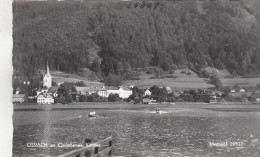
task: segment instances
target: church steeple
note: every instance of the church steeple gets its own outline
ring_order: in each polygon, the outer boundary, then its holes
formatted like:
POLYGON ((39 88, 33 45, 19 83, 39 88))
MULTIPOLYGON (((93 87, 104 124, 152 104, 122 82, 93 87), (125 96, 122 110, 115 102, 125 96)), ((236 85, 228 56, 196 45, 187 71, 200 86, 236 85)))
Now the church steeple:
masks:
POLYGON ((47 60, 47 65, 46 74, 44 75, 43 82, 43 86, 49 88, 52 86, 52 77, 49 70, 48 62, 47 60))
POLYGON ((47 68, 46 75, 49 76, 50 76, 49 70, 48 61, 47 62, 47 68))

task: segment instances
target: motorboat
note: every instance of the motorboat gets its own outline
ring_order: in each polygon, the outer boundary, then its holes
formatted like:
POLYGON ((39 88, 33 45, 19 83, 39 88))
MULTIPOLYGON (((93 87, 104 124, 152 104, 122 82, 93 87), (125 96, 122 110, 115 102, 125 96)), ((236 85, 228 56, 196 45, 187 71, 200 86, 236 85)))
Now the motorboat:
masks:
POLYGON ((96 112, 95 111, 91 111, 89 114, 89 117, 97 117, 96 112))
POLYGON ((164 112, 159 108, 157 108, 155 109, 156 113, 159 113, 160 114, 164 112))

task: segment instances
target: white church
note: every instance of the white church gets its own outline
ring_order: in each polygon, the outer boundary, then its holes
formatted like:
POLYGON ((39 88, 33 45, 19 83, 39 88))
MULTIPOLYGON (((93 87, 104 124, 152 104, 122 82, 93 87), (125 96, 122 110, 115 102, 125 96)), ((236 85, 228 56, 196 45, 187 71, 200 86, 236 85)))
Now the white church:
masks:
POLYGON ((52 77, 49 71, 48 61, 47 63, 47 69, 46 73, 43 78, 43 87, 45 87, 50 88, 52 85, 52 77))
POLYGON ((51 86, 52 88, 52 77, 49 70, 48 61, 47 63, 47 69, 45 74, 43 78, 43 86, 44 88, 39 91, 37 91, 37 103, 40 104, 50 104, 54 103, 54 99, 52 95, 49 92, 48 94, 48 90, 51 86))

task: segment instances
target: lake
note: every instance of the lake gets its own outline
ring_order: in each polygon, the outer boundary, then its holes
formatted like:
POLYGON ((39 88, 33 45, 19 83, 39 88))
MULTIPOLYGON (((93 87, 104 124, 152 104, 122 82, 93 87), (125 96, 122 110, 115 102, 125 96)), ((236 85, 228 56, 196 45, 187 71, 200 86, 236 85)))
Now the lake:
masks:
POLYGON ((67 152, 76 148, 66 147, 57 147, 60 143, 64 144, 68 143, 83 144, 85 138, 91 138, 94 142, 105 138, 111 136, 113 137, 113 156, 132 156, 136 157, 143 156, 157 157, 174 156, 232 156, 236 157, 241 156, 260 156, 260 105, 187 105, 183 105, 169 105, 161 106, 167 113, 159 114, 154 112, 155 106, 130 107, 130 108, 124 106, 120 107, 98 107, 79 105, 76 107, 69 105, 65 107, 39 106, 34 107, 27 105, 15 107, 13 118, 14 122, 13 147, 13 156, 17 157, 24 156, 56 156, 67 152), (95 118, 88 118, 88 114, 94 107, 99 117, 95 118), (47 147, 32 147, 32 143, 41 143, 47 143, 47 147), (213 143, 229 143, 226 146, 211 145, 213 143), (234 146, 232 142, 239 142, 239 146, 234 146), (55 147, 50 147, 50 144, 55 144, 55 147))

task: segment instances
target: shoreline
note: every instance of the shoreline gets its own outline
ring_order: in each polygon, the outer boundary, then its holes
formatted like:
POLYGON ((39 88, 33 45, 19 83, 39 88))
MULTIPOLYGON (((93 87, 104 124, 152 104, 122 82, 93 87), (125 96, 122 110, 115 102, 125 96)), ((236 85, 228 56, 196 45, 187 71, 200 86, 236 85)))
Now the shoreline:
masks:
POLYGON ((126 102, 79 102, 73 102, 75 103, 67 104, 57 104, 53 105, 53 104, 48 105, 32 104, 13 104, 14 111, 25 110, 31 111, 36 110, 62 110, 62 109, 66 110, 72 109, 70 110, 87 109, 135 109, 156 108, 191 108, 200 109, 217 108, 238 109, 238 108, 247 109, 253 108, 260 109, 260 105, 258 104, 249 103, 241 102, 232 102, 215 104, 203 103, 194 103, 182 102, 178 102, 175 104, 161 104, 163 103, 157 104, 134 104, 126 102))

